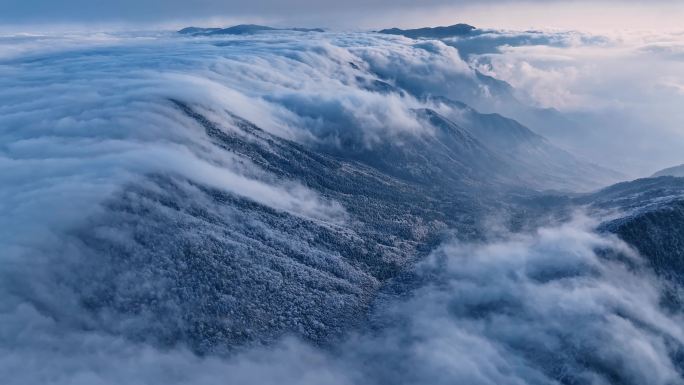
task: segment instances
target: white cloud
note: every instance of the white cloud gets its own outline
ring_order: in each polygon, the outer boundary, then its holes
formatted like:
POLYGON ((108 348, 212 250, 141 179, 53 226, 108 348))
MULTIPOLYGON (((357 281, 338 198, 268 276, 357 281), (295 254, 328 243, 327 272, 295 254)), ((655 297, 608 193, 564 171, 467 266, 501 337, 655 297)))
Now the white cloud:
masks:
POLYGON ((199 357, 182 349, 161 350, 95 332, 66 332, 52 319, 29 306, 4 303, 0 373, 11 373, 8 384, 39 383, 50 384, 123 384, 133 382, 148 384, 177 384, 191 382, 198 384, 290 384, 415 383, 449 384, 459 380, 472 384, 556 384, 566 381, 636 384, 679 384, 683 381, 674 357, 684 344, 683 314, 661 308, 660 286, 636 254, 614 237, 593 233, 594 222, 582 217, 560 227, 544 228, 531 235, 510 235, 488 244, 464 244, 448 241, 415 269, 417 287, 410 295, 388 296, 379 303, 373 318, 386 328, 345 337, 331 352, 289 339, 268 347, 251 348, 228 357, 209 356, 199 357))
POLYGON ((507 112, 533 126, 538 132, 558 142, 577 154, 635 177, 649 175, 655 170, 683 162, 680 150, 684 144, 684 115, 679 107, 684 100, 677 85, 684 83, 681 51, 682 35, 674 33, 631 33, 614 34, 604 39, 591 39, 589 35, 570 33, 559 35, 567 37, 564 44, 545 44, 504 46, 497 52, 474 56, 472 60, 475 66, 485 73, 506 81, 514 86, 518 98, 532 105, 560 110, 575 125, 570 129, 561 123, 549 119, 534 123, 518 111, 507 112))

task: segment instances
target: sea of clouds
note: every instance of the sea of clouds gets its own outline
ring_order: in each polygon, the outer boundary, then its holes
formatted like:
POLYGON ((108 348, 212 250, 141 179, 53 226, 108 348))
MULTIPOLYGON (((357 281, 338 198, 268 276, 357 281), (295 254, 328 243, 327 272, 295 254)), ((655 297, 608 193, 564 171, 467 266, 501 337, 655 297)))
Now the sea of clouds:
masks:
MULTIPOLYGON (((0 377, 8 384, 158 384, 295 383, 302 384, 409 383, 534 384, 578 383, 683 384, 677 363, 684 338, 682 314, 660 306, 661 288, 633 252, 617 239, 595 234, 593 221, 582 219, 527 235, 506 235, 489 244, 445 243, 414 270, 420 287, 402 296, 387 295, 379 299, 373 318, 381 327, 345 337, 329 350, 288 339, 271 346, 250 348, 229 357, 199 356, 181 347, 164 349, 135 342, 90 328, 72 294, 49 274, 49 267, 61 263, 58 256, 78 254, 80 245, 65 236, 89 217, 102 213, 101 201, 150 174, 177 176, 240 196, 279 211, 336 225, 346 221, 345 208, 296 182, 271 175, 250 160, 212 147, 202 127, 182 113, 171 100, 181 100, 213 120, 230 123, 232 114, 248 119, 272 134, 311 146, 337 146, 343 139, 370 148, 376 143, 393 139, 397 134, 430 135, 430 129, 413 114, 427 91, 482 103, 495 96, 480 82, 472 65, 444 41, 415 42, 401 37, 362 33, 281 33, 239 37, 182 37, 167 33, 142 33, 0 36, 0 290, 0 377)), ((514 82, 502 69, 517 58, 516 49, 511 48, 477 62, 484 72, 514 82)), ((534 86, 514 84, 535 98, 534 86)))
POLYGON ((250 348, 228 357, 198 356, 183 348, 159 349, 95 331, 64 330, 59 321, 26 304, 3 305, 0 370, 7 384, 41 383, 46 384, 245 384, 362 384, 449 384, 453 382, 475 384, 684 384, 678 362, 684 342, 683 314, 661 307, 661 288, 631 249, 614 237, 596 235, 593 221, 581 216, 566 225, 541 229, 530 235, 509 235, 487 244, 465 244, 447 241, 413 271, 420 285, 407 295, 388 295, 379 300, 374 313, 376 327, 343 338, 332 348, 322 349, 294 339, 285 339, 273 346, 250 348))

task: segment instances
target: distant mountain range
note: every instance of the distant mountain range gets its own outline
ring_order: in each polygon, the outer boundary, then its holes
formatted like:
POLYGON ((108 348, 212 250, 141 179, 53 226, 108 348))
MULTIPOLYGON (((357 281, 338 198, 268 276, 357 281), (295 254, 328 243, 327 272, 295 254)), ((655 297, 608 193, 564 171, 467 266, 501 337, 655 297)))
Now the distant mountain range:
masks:
MULTIPOLYGON (((239 35, 250 34, 273 31, 323 32, 326 30, 319 28, 276 28, 267 26, 252 24, 242 24, 224 28, 185 27, 177 32, 181 34, 192 35, 239 35)), ((466 24, 457 24, 449 26, 431 27, 413 29, 402 29, 396 28, 384 29, 377 32, 385 34, 401 35, 412 38, 446 38, 450 37, 471 35, 477 31, 476 27, 466 24)))
POLYGON ((459 36, 464 36, 472 34, 478 29, 476 27, 466 24, 459 23, 451 26, 428 27, 415 29, 403 29, 395 28, 379 30, 378 33, 400 35, 412 38, 436 38, 438 39, 459 36))
POLYGON ((273 31, 286 31, 309 32, 324 32, 324 30, 320 28, 275 28, 266 26, 250 24, 243 24, 225 28, 213 28, 187 27, 180 30, 177 33, 189 35, 242 35, 273 31))

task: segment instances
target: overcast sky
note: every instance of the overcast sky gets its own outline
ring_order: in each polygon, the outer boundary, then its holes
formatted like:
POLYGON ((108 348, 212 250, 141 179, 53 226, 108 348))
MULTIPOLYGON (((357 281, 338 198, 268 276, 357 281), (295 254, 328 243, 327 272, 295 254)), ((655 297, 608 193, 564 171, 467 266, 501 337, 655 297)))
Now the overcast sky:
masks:
POLYGON ((622 0, 575 1, 451 0, 429 0, 417 2, 406 0, 347 0, 342 2, 329 0, 253 0, 249 1, 239 0, 1 0, 0 5, 0 24, 3 30, 15 28, 23 29, 36 26, 98 26, 109 27, 118 25, 161 26, 175 27, 188 24, 221 25, 248 22, 281 25, 321 26, 348 29, 361 29, 393 26, 408 27, 466 22, 482 27, 586 29, 593 30, 620 29, 679 29, 684 15, 684 2, 675 0, 622 0))

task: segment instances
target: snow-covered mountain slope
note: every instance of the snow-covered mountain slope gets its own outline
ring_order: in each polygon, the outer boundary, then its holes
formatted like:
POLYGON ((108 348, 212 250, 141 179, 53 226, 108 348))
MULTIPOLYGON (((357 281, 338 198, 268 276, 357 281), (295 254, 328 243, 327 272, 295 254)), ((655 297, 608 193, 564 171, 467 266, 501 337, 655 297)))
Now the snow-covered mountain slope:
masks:
POLYGON ((657 177, 637 180, 618 184, 579 199, 582 202, 590 202, 590 207, 610 212, 613 218, 606 221, 599 228, 614 233, 639 251, 646 259, 652 268, 661 276, 675 282, 679 287, 678 291, 684 289, 684 202, 684 178, 668 177, 657 177))
POLYGON ((458 229, 460 239, 479 239, 486 231, 477 219, 511 210, 500 190, 512 181, 501 172, 501 161, 464 131, 434 113, 419 111, 429 120, 437 120, 439 133, 429 139, 359 151, 330 152, 326 145, 317 152, 267 133, 237 115, 222 123, 213 122, 186 104, 176 100, 170 102, 203 129, 213 145, 252 162, 270 174, 300 182, 305 188, 340 205, 343 211, 335 220, 305 217, 282 212, 208 186, 155 174, 127 187, 104 202, 105 213, 88 219, 86 227, 75 231, 87 260, 78 259, 61 274, 61 280, 69 283, 100 328, 158 344, 186 344, 201 352, 221 350, 249 343, 273 341, 288 332, 322 343, 360 323, 379 288, 425 254, 449 230, 458 229), (126 330, 118 330, 115 326, 126 323, 126 330))
POLYGON ((660 205, 664 204, 668 204, 681 198, 684 190, 684 179, 673 177, 660 177, 658 178, 645 178, 627 182, 621 182, 603 189, 591 194, 577 198, 578 202, 584 203, 589 202, 595 207, 606 210, 618 210, 624 213, 629 213, 656 208, 660 205))
POLYGON ((684 177, 684 164, 682 164, 682 165, 670 167, 659 171, 652 175, 652 177, 669 176, 680 177, 684 177))
POLYGON ((645 257, 656 272, 663 277, 674 281, 679 286, 677 300, 681 306, 682 302, 681 294, 684 290, 684 193, 679 198, 668 203, 659 205, 648 210, 643 210, 627 217, 605 223, 605 229, 615 233, 622 239, 634 247, 645 257))
POLYGON ((464 127, 479 141, 484 144, 516 169, 522 171, 515 177, 523 179, 528 186, 540 189, 555 189, 569 191, 589 191, 621 180, 620 174, 587 161, 582 160, 553 144, 546 139, 514 120, 495 113, 483 114, 465 104, 442 97, 428 99, 433 107, 439 111, 446 107, 445 114, 464 127))

